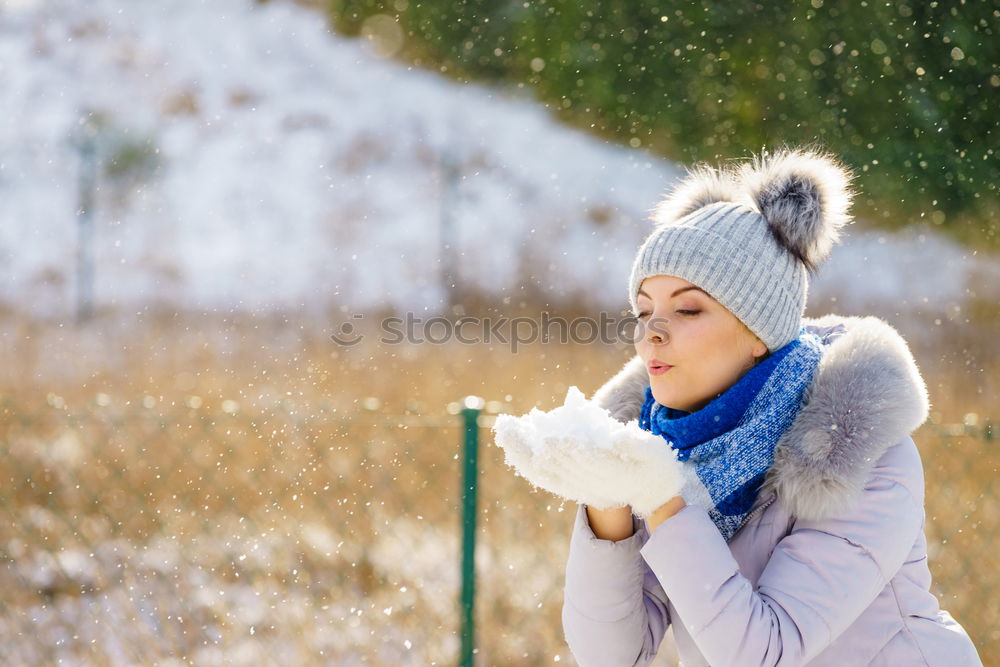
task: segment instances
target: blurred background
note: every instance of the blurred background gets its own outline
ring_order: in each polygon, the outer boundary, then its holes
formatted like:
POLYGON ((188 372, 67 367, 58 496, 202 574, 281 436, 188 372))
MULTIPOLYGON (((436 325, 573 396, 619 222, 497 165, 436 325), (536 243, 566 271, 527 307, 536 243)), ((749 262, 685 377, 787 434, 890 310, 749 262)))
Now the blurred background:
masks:
MULTIPOLYGON (((633 354, 625 343, 487 342, 379 340, 380 322, 409 313, 446 327, 460 318, 623 315, 628 271, 656 203, 697 160, 717 163, 786 144, 820 143, 857 171, 856 218, 812 284, 807 314, 877 315, 906 336, 931 394, 932 418, 914 434, 925 463, 930 561, 936 595, 972 635, 986 664, 1000 656, 996 541, 1000 524, 995 437, 1000 279, 997 108, 1000 12, 993 3, 745 3, 620 0, 572 2, 199 0, 0 0, 0 588, 0 644, 8 664, 452 664, 461 654, 463 501, 470 404, 478 410, 475 633, 478 664, 573 664, 560 625, 562 577, 574 509, 514 478, 488 434, 492 414, 554 408, 573 384, 589 395, 633 354)), ((673 664, 668 638, 657 664, 673 664)))

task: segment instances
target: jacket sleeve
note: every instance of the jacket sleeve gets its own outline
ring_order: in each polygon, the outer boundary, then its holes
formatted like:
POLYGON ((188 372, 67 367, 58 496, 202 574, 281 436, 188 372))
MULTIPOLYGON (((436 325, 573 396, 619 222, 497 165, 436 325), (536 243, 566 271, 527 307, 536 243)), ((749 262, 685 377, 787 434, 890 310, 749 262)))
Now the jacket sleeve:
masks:
POLYGON ((802 665, 818 655, 868 607, 902 565, 923 523, 922 489, 912 494, 906 481, 890 474, 880 475, 877 470, 869 478, 858 502, 832 517, 814 521, 796 520, 791 532, 776 545, 755 587, 741 574, 729 548, 704 509, 691 504, 658 526, 640 552, 655 574, 705 659, 715 667, 735 665, 802 665))
POLYGON ((590 527, 584 504, 579 504, 571 539, 566 570, 562 620, 566 641, 579 665, 622 666, 645 665, 652 661, 669 625, 668 603, 662 588, 640 554, 640 549, 648 534, 643 520, 633 517, 634 535, 616 542, 597 538, 590 527))

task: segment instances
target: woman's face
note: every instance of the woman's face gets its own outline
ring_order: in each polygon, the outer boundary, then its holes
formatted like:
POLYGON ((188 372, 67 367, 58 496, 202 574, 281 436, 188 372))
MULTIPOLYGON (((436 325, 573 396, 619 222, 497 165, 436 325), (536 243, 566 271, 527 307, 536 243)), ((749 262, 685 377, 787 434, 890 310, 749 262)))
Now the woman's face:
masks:
POLYGON ((699 410, 728 389, 767 352, 767 347, 735 316, 713 298, 686 280, 674 276, 658 275, 647 278, 641 283, 637 299, 639 322, 636 332, 635 349, 645 362, 653 396, 661 405, 689 412, 699 410), (655 368, 655 361, 671 366, 665 370, 655 368))

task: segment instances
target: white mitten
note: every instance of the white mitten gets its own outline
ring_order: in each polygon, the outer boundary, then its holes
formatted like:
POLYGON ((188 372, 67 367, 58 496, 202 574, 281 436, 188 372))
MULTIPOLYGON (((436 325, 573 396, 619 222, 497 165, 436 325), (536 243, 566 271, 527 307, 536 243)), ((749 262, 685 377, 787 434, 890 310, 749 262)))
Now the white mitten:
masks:
POLYGON ((645 518, 668 500, 680 493, 682 485, 681 464, 676 458, 676 453, 663 438, 640 429, 636 420, 623 424, 592 401, 588 401, 577 387, 571 386, 562 405, 546 413, 535 408, 521 417, 503 414, 497 416, 493 429, 496 443, 504 449, 506 463, 533 485, 565 498, 599 509, 608 509, 630 505, 635 515, 645 518))

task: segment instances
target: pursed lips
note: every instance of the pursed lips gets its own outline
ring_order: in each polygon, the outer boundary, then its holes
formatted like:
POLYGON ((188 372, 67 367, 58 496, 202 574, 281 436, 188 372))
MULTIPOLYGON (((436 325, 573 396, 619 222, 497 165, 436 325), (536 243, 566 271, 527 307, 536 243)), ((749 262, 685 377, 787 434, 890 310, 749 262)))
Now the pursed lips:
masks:
POLYGON ((647 370, 652 375, 660 375, 674 367, 654 358, 647 363, 647 370))

